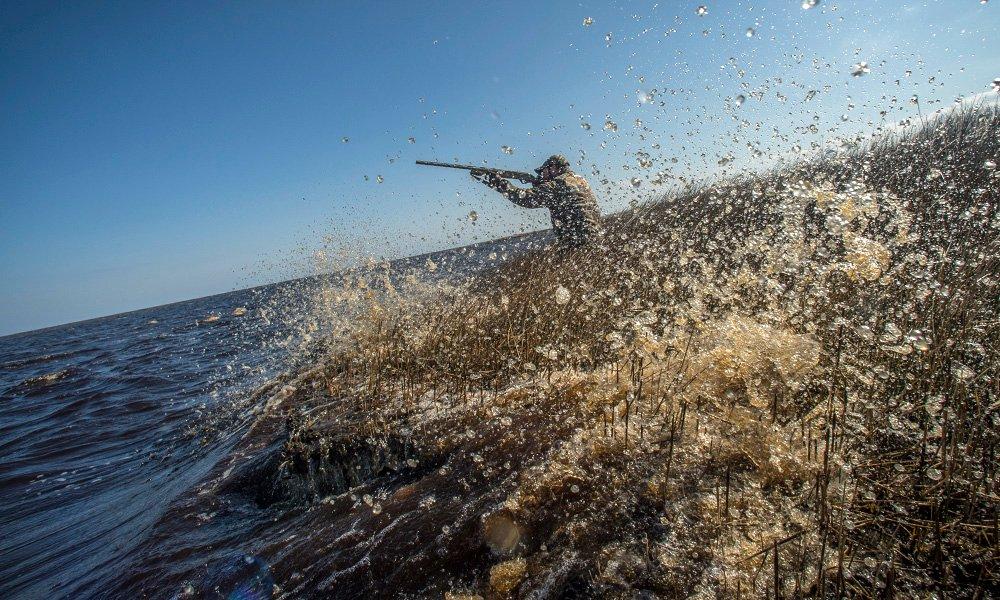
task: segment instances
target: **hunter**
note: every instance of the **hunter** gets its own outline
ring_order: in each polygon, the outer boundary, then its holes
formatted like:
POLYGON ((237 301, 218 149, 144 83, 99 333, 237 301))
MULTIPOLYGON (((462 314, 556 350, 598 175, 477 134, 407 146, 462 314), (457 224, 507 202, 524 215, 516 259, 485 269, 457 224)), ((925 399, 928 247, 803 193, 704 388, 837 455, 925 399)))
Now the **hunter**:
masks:
POLYGON ((549 208, 552 225, 558 244, 564 247, 580 247, 595 241, 601 235, 600 220, 600 211, 595 197, 587 181, 571 170, 569 161, 563 155, 553 155, 534 171, 539 175, 531 188, 519 188, 507 180, 487 172, 472 172, 472 177, 500 192, 515 204, 527 208, 549 208))

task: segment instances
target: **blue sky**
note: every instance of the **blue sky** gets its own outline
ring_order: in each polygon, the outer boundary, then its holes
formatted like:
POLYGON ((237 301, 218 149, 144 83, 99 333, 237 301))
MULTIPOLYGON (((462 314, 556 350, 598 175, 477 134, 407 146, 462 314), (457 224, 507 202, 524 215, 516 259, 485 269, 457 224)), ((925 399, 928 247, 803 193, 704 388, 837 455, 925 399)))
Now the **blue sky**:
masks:
POLYGON ((319 249, 397 257, 547 226, 544 212, 515 208, 458 172, 412 166, 417 157, 530 169, 551 153, 563 152, 590 178, 606 211, 653 197, 666 188, 652 183, 658 170, 669 186, 753 168, 780 155, 915 116, 914 93, 925 112, 987 89, 1000 70, 990 47, 1000 36, 1000 2, 981 5, 979 0, 824 2, 806 11, 799 0, 591 3, 587 2, 87 3, 3 2, 0 16, 0 335, 306 275, 319 249), (872 72, 853 78, 850 70, 864 60, 872 72), (656 163, 647 170, 638 165, 641 152, 656 163), (747 144, 765 153, 761 159, 749 153, 747 144), (617 132, 604 129, 606 119, 618 124, 617 132))

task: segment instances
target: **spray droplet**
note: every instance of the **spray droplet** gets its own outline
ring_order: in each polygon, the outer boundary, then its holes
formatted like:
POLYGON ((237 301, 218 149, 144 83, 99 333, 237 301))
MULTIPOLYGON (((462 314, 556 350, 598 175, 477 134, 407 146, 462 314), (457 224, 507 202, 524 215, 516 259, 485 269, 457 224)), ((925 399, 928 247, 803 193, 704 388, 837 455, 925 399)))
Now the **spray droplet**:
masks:
POLYGON ((813 8, 819 4, 819 0, 803 0, 801 7, 806 10, 813 8))
POLYGON ((607 131, 616 132, 618 131, 618 125, 610 119, 607 119, 604 125, 604 129, 607 131))
POLYGON ((415 144, 415 138, 411 136, 412 137, 408 137, 408 143, 413 144, 415 144))
POLYGON ((591 125, 590 124, 586 122, 582 122, 580 125, 582 129, 586 130, 590 130, 591 129, 591 125))
POLYGON ((997 168, 997 164, 995 161, 991 160, 986 160, 984 163, 984 168, 991 171, 995 170, 997 168))
POLYGON ((478 217, 478 213, 474 210, 473 210, 468 213, 468 218, 470 222, 474 223, 477 221, 478 217))
POLYGON ((747 28, 745 34, 747 38, 751 38, 754 37, 756 32, 754 28, 750 27, 752 28, 747 28))
POLYGON ((745 102, 746 99, 744 95, 740 94, 735 97, 735 103, 737 107, 738 107, 742 106, 745 102))
POLYGON ((708 14, 708 10, 707 6, 703 5, 699 5, 696 10, 696 14, 699 16, 704 16, 708 14))
POLYGON ((346 137, 342 137, 341 142, 346 144, 347 143, 349 142, 349 138, 345 136, 346 137))
POLYGON ((963 381, 967 381, 973 378, 975 374, 973 370, 966 366, 961 364, 957 364, 957 365, 953 367, 953 373, 959 380, 963 381))
POLYGON ((642 182, 640 178, 636 177, 630 180, 631 185, 636 188, 640 187, 642 182))
POLYGON ((860 77, 866 74, 870 73, 870 68, 867 62, 863 61, 855 64, 852 70, 851 75, 855 77, 860 77))
POLYGON ((588 27, 592 25, 594 21, 594 19, 593 18, 588 16, 588 17, 584 18, 583 21, 583 26, 588 27))
POLYGON ((555 291, 555 299, 556 303, 560 305, 564 305, 568 303, 571 298, 571 294, 569 290, 560 284, 555 291))
POLYGON ((992 81, 991 86, 994 92, 996 92, 1000 93, 1000 77, 996 78, 992 81))
POLYGON ((604 38, 607 44, 610 45, 612 42, 613 36, 611 32, 607 32, 604 38))
POLYGON ((514 148, 510 146, 506 145, 502 145, 501 147, 501 151, 506 154, 508 155, 512 155, 514 151, 514 148))
POLYGON ((376 178, 377 183, 383 183, 384 179, 382 175, 377 175, 376 178))

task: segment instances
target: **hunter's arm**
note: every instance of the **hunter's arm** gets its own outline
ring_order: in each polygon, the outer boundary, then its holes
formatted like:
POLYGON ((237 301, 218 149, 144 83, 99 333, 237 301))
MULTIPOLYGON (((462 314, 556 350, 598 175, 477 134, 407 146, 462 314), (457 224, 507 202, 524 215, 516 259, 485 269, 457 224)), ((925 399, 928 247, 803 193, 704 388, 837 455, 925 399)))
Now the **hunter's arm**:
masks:
POLYGON ((489 185, 501 193, 512 202, 524 208, 537 208, 545 206, 545 196, 538 187, 529 189, 516 187, 507 180, 497 178, 496 180, 489 182, 489 185))

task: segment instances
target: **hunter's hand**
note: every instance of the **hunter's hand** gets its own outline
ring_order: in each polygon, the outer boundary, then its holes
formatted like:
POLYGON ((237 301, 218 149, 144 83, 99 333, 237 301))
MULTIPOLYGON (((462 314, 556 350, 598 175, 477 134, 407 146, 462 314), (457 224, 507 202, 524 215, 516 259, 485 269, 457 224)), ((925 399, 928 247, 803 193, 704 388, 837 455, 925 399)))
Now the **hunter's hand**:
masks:
POLYGON ((491 187, 497 187, 499 178, 492 174, 486 171, 471 171, 470 173, 471 177, 491 187))

